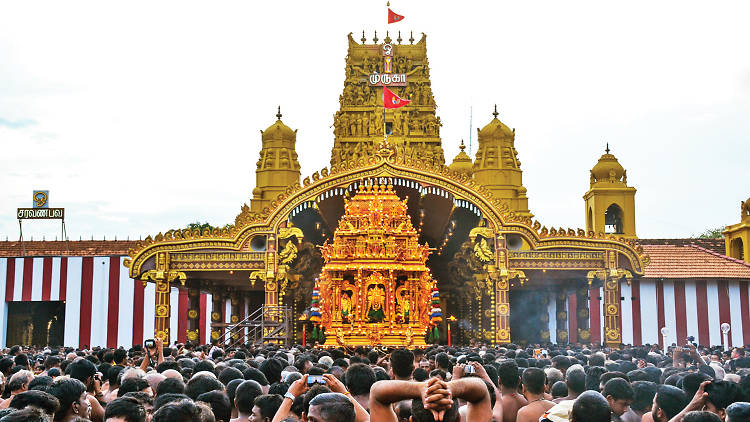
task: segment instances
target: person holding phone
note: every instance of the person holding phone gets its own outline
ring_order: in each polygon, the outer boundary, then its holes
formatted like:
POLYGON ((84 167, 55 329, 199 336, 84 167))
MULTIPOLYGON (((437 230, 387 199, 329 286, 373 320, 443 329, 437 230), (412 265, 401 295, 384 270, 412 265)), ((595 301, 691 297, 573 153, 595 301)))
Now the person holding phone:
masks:
POLYGON ((149 366, 153 368, 164 361, 163 346, 163 340, 158 337, 154 339, 149 339, 144 342, 144 346, 145 356, 140 366, 141 369, 145 372, 147 372, 149 366))

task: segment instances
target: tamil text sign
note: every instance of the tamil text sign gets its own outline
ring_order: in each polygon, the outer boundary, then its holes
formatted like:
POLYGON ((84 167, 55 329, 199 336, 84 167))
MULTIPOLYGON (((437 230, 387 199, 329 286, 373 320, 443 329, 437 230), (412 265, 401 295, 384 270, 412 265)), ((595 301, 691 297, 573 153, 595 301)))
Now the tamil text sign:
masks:
POLYGON ((17 213, 17 217, 20 221, 20 219, 64 219, 64 208, 18 208, 17 213))

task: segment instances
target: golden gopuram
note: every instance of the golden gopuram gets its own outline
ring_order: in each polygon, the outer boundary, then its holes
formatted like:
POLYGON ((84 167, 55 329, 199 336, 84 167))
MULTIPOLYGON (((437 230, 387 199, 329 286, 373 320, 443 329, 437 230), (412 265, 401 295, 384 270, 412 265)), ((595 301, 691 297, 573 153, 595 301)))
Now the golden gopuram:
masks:
POLYGON ((331 147, 330 164, 309 175, 301 175, 296 147, 297 131, 286 125, 279 109, 274 122, 261 133, 259 158, 256 163, 256 185, 233 223, 223 227, 179 228, 148 237, 128 254, 129 276, 155 285, 155 335, 170 340, 169 316, 173 309, 169 292, 172 284, 188 291, 187 339, 205 338, 206 318, 210 321, 210 338, 224 342, 263 343, 318 343, 325 346, 378 345, 416 346, 431 342, 447 343, 447 324, 452 324, 453 343, 508 344, 588 342, 592 335, 609 345, 621 344, 623 319, 621 287, 641 278, 649 259, 637 241, 635 222, 635 188, 628 184, 626 171, 609 149, 596 161, 593 150, 590 176, 581 179, 582 228, 554 227, 536 220, 530 209, 514 129, 502 122, 498 110, 487 110, 488 122, 477 131, 473 152, 459 138, 446 141, 461 148, 451 163, 446 163, 436 97, 440 90, 431 83, 426 37, 366 38, 356 41, 350 33, 339 108, 332 112, 332 137, 315 141, 331 147), (383 110, 384 86, 411 103, 401 108, 383 110), (200 304, 198 292, 210 293, 210 304, 200 304))

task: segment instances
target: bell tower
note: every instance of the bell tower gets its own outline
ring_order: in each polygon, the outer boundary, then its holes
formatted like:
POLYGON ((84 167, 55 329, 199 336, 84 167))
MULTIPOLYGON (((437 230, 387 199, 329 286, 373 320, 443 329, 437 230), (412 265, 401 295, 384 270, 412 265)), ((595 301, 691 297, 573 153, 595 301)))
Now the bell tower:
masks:
POLYGON ((611 154, 607 143, 606 151, 600 158, 598 162, 590 171, 590 189, 583 197, 585 204, 586 228, 587 232, 611 234, 627 238, 637 238, 635 228, 635 213, 634 196, 636 192, 635 188, 627 185, 627 172, 619 163, 615 156, 611 154))
POLYGON ((527 191, 522 182, 522 176, 521 163, 517 156, 517 151, 514 146, 515 132, 498 119, 497 107, 495 107, 492 121, 480 130, 478 128, 478 147, 472 169, 475 182, 490 190, 496 198, 506 201, 509 205, 511 210, 522 216, 532 217, 528 205, 527 191))
POLYGON ((280 106, 276 116, 278 120, 265 130, 261 131, 262 147, 256 167, 256 186, 253 190, 253 197, 251 201, 251 212, 261 212, 265 207, 269 207, 279 194, 300 181, 300 167, 295 147, 296 143, 296 130, 292 130, 281 121, 280 106))
POLYGON ((730 257, 738 259, 750 263, 750 197, 746 201, 741 201, 741 219, 739 223, 733 225, 727 226, 723 232, 725 239, 726 255, 730 257))
POLYGON ((344 162, 359 160, 373 155, 380 142, 387 135, 390 144, 394 146, 398 155, 422 160, 434 164, 444 164, 445 160, 440 137, 441 120, 436 115, 436 104, 431 88, 429 64, 426 52, 426 37, 423 33, 421 38, 416 44, 413 35, 407 40, 403 40, 399 31, 397 39, 392 40, 388 33, 382 41, 377 38, 377 31, 370 45, 363 32, 360 44, 349 33, 348 38, 348 54, 346 58, 346 71, 343 91, 340 97, 340 109, 333 116, 334 144, 331 155, 331 165, 339 165, 344 162), (384 110, 383 97, 383 87, 387 87, 401 98, 411 102, 405 106, 397 109, 384 110))

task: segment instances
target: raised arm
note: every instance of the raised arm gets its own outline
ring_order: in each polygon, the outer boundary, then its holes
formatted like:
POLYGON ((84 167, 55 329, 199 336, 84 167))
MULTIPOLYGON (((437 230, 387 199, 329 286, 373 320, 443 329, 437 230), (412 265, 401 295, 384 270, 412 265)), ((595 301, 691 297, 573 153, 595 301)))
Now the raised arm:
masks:
POLYGON ((490 406, 490 399, 488 390, 485 384, 481 379, 474 377, 453 380, 447 383, 448 388, 453 398, 459 398, 468 401, 467 412, 467 420, 472 421, 490 421, 492 418, 492 410, 490 406))
POLYGON ((397 417, 390 404, 403 400, 414 399, 421 399, 426 408, 432 412, 435 420, 442 420, 442 414, 452 401, 450 394, 445 383, 437 378, 432 378, 425 382, 390 380, 378 381, 371 388, 369 402, 371 421, 397 422, 397 417))
POLYGON ((356 417, 356 422, 370 422, 370 416, 364 408, 355 400, 342 382, 332 374, 324 374, 323 377, 326 381, 326 385, 334 392, 340 393, 346 395, 349 400, 354 406, 356 417))

